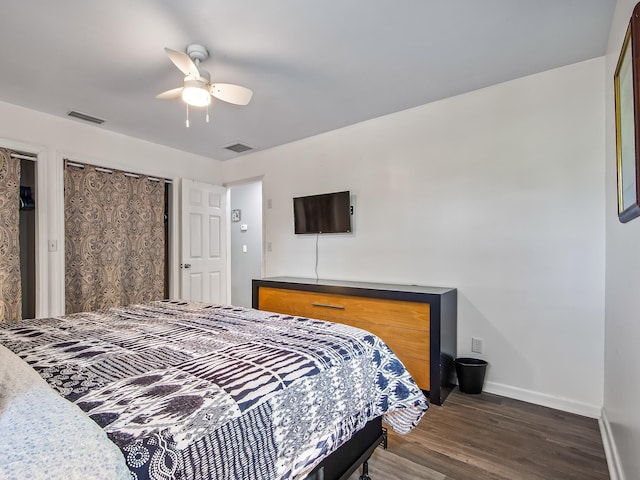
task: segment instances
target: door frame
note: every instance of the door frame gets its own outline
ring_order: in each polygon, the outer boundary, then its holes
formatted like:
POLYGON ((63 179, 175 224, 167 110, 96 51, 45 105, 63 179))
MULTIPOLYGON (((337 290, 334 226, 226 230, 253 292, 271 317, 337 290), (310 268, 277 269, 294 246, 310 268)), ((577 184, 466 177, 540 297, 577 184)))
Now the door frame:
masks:
MULTIPOLYGON (((256 183, 260 183, 260 188, 261 196, 260 200, 261 204, 260 219, 261 232, 260 245, 260 278, 264 277, 265 267, 265 230, 264 211, 265 207, 264 194, 264 176, 261 176, 249 178, 232 182, 225 183, 224 185, 227 189, 228 194, 227 201, 227 205, 229 210, 228 221, 229 224, 227 230, 229 233, 228 250, 229 266, 229 302, 233 300, 231 296, 232 292, 233 262, 231 238, 231 190, 235 187, 239 187, 256 183)), ((251 290, 250 284, 248 289, 251 290)))
POLYGON ((170 183, 169 206, 169 267, 168 271, 169 293, 171 299, 178 298, 179 288, 179 275, 175 271, 179 261, 179 189, 177 184, 181 177, 173 177, 159 173, 150 172, 144 168, 132 168, 115 163, 107 159, 100 159, 66 150, 58 150, 52 161, 36 165, 47 168, 37 170, 37 186, 47 188, 44 179, 48 177, 51 183, 47 196, 56 200, 48 202, 48 212, 41 212, 41 216, 48 215, 50 219, 48 233, 42 240, 46 259, 47 253, 50 266, 45 286, 49 293, 48 312, 40 315, 36 304, 36 317, 60 316, 65 314, 65 271, 64 166, 65 160, 82 164, 98 165, 104 168, 124 171, 152 177, 159 177, 170 183), (48 253, 48 239, 57 241, 57 251, 48 253))
POLYGON ((251 177, 223 183, 223 186, 227 188, 227 211, 228 253, 228 295, 231 302, 231 277, 232 273, 231 256, 231 206, 231 188, 258 182, 261 184, 261 204, 262 202, 261 217, 262 243, 260 249, 261 256, 260 277, 263 278, 266 270, 266 257, 265 253, 266 237, 265 208, 266 208, 264 182, 264 175, 251 177))

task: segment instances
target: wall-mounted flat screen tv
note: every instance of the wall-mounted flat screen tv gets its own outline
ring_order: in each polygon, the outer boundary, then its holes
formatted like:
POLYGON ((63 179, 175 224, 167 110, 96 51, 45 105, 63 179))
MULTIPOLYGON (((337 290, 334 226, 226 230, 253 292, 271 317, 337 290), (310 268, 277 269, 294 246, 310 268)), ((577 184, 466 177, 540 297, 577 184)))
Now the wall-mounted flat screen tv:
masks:
POLYGON ((351 232, 350 191, 348 191, 293 198, 295 234, 336 233, 347 233, 351 232))

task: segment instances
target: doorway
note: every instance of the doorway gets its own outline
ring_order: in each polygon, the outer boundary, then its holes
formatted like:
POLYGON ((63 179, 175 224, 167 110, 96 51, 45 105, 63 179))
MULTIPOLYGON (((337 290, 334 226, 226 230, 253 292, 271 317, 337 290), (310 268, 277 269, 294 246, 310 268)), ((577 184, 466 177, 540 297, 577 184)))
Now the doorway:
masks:
POLYGON ((262 207, 262 179, 246 183, 230 185, 230 249, 231 305, 247 307, 252 307, 252 279, 259 279, 262 275, 263 216, 262 207))
POLYGON ((33 159, 21 158, 20 193, 21 198, 19 214, 20 250, 21 287, 22 295, 22 319, 34 318, 36 314, 36 294, 35 290, 36 280, 36 213, 35 209, 36 163, 33 159))

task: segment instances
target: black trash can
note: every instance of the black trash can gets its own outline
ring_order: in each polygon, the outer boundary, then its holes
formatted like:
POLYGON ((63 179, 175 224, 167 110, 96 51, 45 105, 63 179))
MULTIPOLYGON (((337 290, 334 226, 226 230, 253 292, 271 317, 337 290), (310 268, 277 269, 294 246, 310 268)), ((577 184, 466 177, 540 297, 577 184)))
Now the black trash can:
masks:
POLYGON ((464 357, 455 359, 455 365, 459 388, 462 393, 471 394, 480 394, 482 391, 486 369, 488 363, 483 360, 472 358, 467 358, 464 357))

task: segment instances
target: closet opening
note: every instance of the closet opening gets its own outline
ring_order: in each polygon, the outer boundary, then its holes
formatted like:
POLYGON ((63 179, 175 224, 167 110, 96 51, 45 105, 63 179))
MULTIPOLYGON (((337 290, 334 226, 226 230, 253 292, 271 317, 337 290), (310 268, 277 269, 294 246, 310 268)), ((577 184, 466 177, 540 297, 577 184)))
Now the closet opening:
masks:
POLYGON ((144 303, 169 297, 169 253, 171 249, 171 199, 172 189, 169 180, 136 173, 82 163, 65 159, 64 172, 65 244, 65 310, 67 314, 83 311, 91 311, 115 306, 144 303))
POLYGON ((165 281, 164 286, 164 298, 169 300, 170 296, 170 250, 171 252, 170 245, 171 238, 170 231, 170 201, 172 193, 172 184, 168 180, 164 185, 165 190, 164 205, 164 236, 165 240, 164 245, 164 277, 165 281))
POLYGON ((22 319, 34 318, 36 311, 36 210, 37 206, 36 199, 36 163, 33 159, 20 158, 20 190, 19 233, 21 282, 22 296, 22 319))

